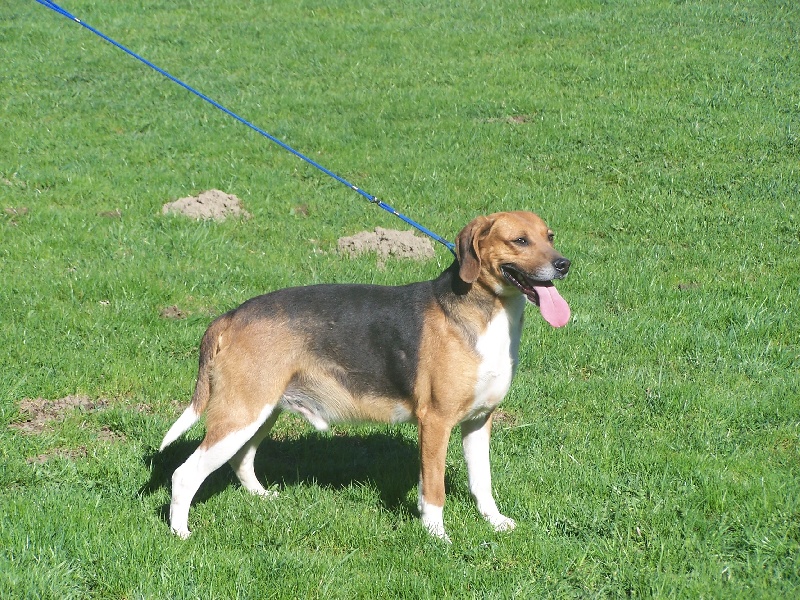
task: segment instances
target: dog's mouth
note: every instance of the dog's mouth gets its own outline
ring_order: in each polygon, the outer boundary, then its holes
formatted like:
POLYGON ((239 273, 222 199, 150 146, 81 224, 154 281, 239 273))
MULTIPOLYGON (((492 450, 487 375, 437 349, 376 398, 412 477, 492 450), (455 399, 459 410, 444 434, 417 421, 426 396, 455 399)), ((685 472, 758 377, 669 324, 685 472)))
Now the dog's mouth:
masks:
POLYGON ((526 296, 527 300, 538 306, 543 318, 554 327, 563 327, 570 319, 570 309, 567 303, 560 295, 551 281, 536 281, 518 269, 510 265, 502 265, 501 270, 505 279, 519 289, 522 294, 526 296))

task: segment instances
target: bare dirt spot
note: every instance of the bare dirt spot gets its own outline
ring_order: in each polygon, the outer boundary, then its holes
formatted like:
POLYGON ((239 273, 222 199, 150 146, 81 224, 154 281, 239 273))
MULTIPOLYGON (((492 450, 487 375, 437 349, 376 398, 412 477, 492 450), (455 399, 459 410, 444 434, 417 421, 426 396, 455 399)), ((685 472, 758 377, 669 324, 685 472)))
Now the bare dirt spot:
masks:
POLYGON ((19 223, 19 218, 28 215, 29 211, 28 207, 5 207, 2 213, 6 216, 8 224, 12 226, 17 226, 19 223))
POLYGON ((29 209, 26 207, 7 207, 4 209, 4 213, 12 217, 17 216, 23 216, 29 214, 29 209))
POLYGON ((239 199, 234 195, 228 194, 219 190, 212 189, 201 193, 195 197, 187 197, 179 199, 171 203, 164 204, 162 208, 162 214, 177 214, 199 220, 210 219, 221 221, 229 217, 237 217, 250 218, 250 214, 244 210, 239 199))
POLYGON ((504 428, 513 428, 517 426, 519 421, 518 416, 514 414, 498 408, 493 414, 493 422, 494 424, 504 428))
POLYGON ((110 442, 125 441, 127 438, 123 433, 116 431, 104 425, 97 434, 97 438, 102 441, 110 442))
POLYGON ((160 312, 160 317, 167 319, 179 320, 187 318, 188 314, 187 312, 181 309, 177 305, 174 305, 163 308, 160 312))
MULTIPOLYGON (((44 433, 56 422, 62 421, 73 411, 79 410, 87 412, 101 410, 108 407, 109 402, 105 399, 93 400, 87 396, 76 395, 54 400, 47 400, 42 398, 32 399, 25 399, 20 402, 20 410, 26 417, 26 421, 11 423, 9 427, 28 435, 38 435, 44 433)), ((56 447, 48 451, 26 459, 27 463, 41 465, 54 458, 61 458, 69 460, 76 460, 85 458, 90 455, 88 450, 84 445, 73 448, 56 447)), ((127 439, 125 434, 103 425, 95 433, 97 440, 108 443, 123 442, 127 439)), ((152 413, 152 407, 147 404, 141 403, 132 407, 137 413, 152 413)))
POLYGON ((383 266, 387 257, 392 257, 404 259, 425 260, 434 257, 433 243, 429 239, 416 236, 413 231, 400 231, 377 227, 372 231, 363 231, 352 236, 339 238, 337 246, 339 253, 352 257, 369 252, 377 253, 379 266, 383 266))
POLYGON ((489 118, 484 122, 491 123, 505 123, 513 125, 519 125, 531 122, 534 120, 535 115, 521 114, 515 114, 499 118, 489 118))
POLYGON ((4 178, 0 178, 0 182, 7 186, 11 187, 26 188, 27 186, 26 182, 17 178, 17 174, 15 172, 11 177, 11 179, 3 177, 4 178))
POLYGON ((30 457, 25 461, 29 464, 44 464, 49 460, 57 457, 74 460, 88 457, 88 451, 86 447, 81 446, 81 447, 69 449, 62 448, 56 449, 50 452, 40 454, 34 457, 30 457))
POLYGON ((87 396, 76 395, 54 400, 48 400, 43 398, 31 399, 23 399, 20 403, 20 411, 26 415, 26 421, 12 423, 8 426, 28 434, 41 434, 46 430, 51 421, 62 420, 70 412, 77 409, 88 411, 98 410, 107 406, 106 399, 93 400, 87 396))
POLYGON ((300 204, 295 206, 291 209, 291 213, 296 216, 300 216, 305 217, 309 216, 309 207, 305 204, 300 204))

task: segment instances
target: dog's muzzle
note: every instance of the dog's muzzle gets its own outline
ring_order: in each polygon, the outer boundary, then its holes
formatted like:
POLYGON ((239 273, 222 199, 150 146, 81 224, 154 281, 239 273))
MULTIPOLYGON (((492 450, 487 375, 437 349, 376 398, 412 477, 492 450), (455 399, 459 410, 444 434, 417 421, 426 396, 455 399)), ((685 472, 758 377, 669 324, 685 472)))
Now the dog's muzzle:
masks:
MULTIPOLYGON (((511 265, 502 265, 501 270, 506 280, 518 288, 523 295, 532 303, 538 306, 543 318, 554 327, 561 327, 568 322, 571 314, 569 306, 556 289, 551 280, 538 280, 511 265)), ((558 279, 565 277, 571 264, 568 259, 562 257, 552 262, 553 273, 552 277, 558 279)))

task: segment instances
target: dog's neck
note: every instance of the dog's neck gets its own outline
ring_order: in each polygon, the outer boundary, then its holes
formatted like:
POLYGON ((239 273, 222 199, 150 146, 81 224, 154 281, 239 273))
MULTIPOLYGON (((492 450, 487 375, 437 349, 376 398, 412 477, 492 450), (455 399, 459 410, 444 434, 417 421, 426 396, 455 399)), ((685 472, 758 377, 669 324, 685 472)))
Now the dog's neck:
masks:
MULTIPOLYGON (((452 321, 457 324, 469 341, 473 344, 477 338, 499 312, 506 311, 519 304, 519 297, 500 297, 493 289, 479 282, 471 283, 464 282, 459 275, 459 263, 455 260, 438 278, 432 281, 435 296, 443 310, 448 314, 452 321)), ((520 312, 512 308, 511 313, 520 312)), ((518 326, 522 324, 520 318, 518 326)))

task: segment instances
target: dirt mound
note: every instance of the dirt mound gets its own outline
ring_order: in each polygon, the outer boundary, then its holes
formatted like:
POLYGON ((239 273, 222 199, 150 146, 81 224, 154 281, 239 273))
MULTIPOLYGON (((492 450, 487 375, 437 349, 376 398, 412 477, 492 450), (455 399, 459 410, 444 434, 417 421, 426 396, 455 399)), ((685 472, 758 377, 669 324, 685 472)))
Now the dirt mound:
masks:
POLYGON ((352 236, 339 238, 337 246, 339 253, 353 257, 368 252, 376 252, 379 260, 379 266, 383 264, 388 257, 403 258, 418 260, 424 260, 434 257, 433 243, 429 239, 416 236, 413 231, 400 231, 377 227, 372 231, 363 231, 352 236))
POLYGON ((179 199, 171 203, 164 204, 162 208, 162 214, 177 214, 198 220, 205 219, 211 219, 221 221, 229 217, 239 217, 250 218, 250 214, 242 208, 241 201, 234 195, 228 194, 219 190, 212 189, 201 193, 195 197, 187 197, 179 199))

